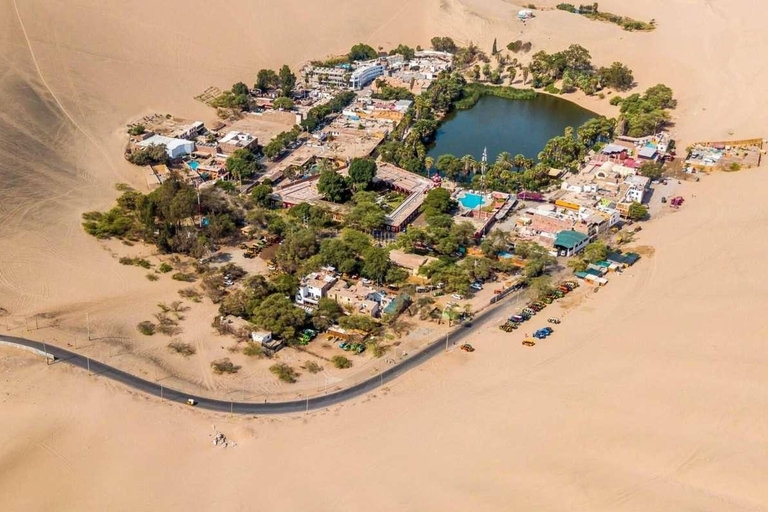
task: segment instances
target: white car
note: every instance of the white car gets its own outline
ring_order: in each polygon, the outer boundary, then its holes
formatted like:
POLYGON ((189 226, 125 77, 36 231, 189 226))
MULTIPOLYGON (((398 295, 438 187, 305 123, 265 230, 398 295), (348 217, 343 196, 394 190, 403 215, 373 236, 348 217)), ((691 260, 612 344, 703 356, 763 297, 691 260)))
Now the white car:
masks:
POLYGON ((453 294, 451 297, 456 300, 462 300, 465 298, 462 295, 458 294, 453 294))

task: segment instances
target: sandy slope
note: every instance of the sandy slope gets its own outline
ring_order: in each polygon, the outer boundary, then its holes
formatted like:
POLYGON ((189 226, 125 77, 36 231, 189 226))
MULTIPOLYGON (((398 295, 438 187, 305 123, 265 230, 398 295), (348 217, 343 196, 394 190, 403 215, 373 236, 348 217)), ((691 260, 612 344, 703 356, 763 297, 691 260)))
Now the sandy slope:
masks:
POLYGON ((763 449, 768 438, 766 325, 763 318, 765 269, 752 263, 768 248, 760 231, 768 222, 768 209, 758 200, 734 207, 719 191, 726 186, 749 201, 768 181, 762 169, 732 175, 716 175, 688 190, 685 208, 644 229, 639 243, 655 246, 655 254, 577 305, 569 304, 555 336, 529 350, 519 344, 522 333, 503 334, 493 326, 478 335, 474 355, 455 351, 404 377, 388 389, 345 406, 305 416, 253 419, 219 417, 142 398, 63 366, 45 367, 42 361, 0 351, 0 372, 4 394, 0 408, 14 413, 0 415, 0 492, 12 509, 91 510, 200 509, 353 510, 766 510, 768 465, 763 449), (238 444, 223 451, 209 445, 213 423, 238 444), (47 493, 16 492, 31 488, 41 473, 46 476, 47 493))
MULTIPOLYGON (((232 421, 155 404, 61 366, 50 367, 0 351, 0 501, 8 510, 254 509, 256 505, 283 510, 437 509, 448 510, 762 510, 766 496, 766 361, 762 254, 768 249, 763 191, 767 179, 761 170, 710 177, 688 191, 685 208, 646 227, 639 243, 655 247, 656 254, 569 313, 557 336, 529 351, 495 329, 478 335, 478 352, 440 357, 378 396, 310 417, 232 421), (213 422, 240 443, 231 451, 214 450, 207 442, 213 422), (50 492, 37 490, 43 480, 50 492)), ((596 62, 626 61, 634 70, 640 86, 668 82, 681 98, 675 130, 684 139, 764 136, 768 98, 759 91, 768 71, 761 61, 768 38, 761 25, 766 8, 759 0, 687 0, 601 1, 600 8, 660 22, 657 32, 635 35, 563 12, 547 11, 525 26, 508 19, 518 6, 494 0, 376 1, 286 1, 273 10, 274 2, 233 0, 223 10, 201 1, 105 3, 94 0, 4 0, 0 2, 0 260, 0 305, 16 315, 50 311, 81 329, 85 310, 111 335, 124 335, 160 301, 174 300, 176 288, 167 280, 149 284, 138 270, 119 266, 110 252, 81 232, 78 215, 85 210, 110 206, 114 181, 141 182, 121 157, 121 128, 128 119, 152 110, 205 119, 212 114, 191 98, 210 85, 225 87, 236 80, 250 81, 258 68, 340 52, 359 40, 387 46, 401 42, 417 44, 438 33, 476 41, 488 49, 496 36, 501 46, 513 38, 531 39, 536 47, 556 50, 576 41, 591 49, 596 62)))

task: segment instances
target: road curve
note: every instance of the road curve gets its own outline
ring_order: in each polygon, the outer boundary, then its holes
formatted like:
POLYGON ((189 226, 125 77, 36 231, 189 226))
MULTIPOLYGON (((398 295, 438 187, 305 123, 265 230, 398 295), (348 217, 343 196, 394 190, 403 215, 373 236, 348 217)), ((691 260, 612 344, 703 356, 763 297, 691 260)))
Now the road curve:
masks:
MULTIPOLYGON (((375 376, 344 389, 327 394, 310 397, 305 399, 275 402, 242 402, 221 400, 181 392, 144 379, 101 362, 53 345, 14 336, 0 335, 1 340, 21 346, 47 352, 53 356, 57 362, 64 362, 83 369, 90 369, 90 373, 108 378, 138 391, 184 405, 190 397, 197 402, 197 407, 213 411, 247 415, 292 413, 320 409, 341 403, 369 392, 377 388, 425 362, 437 354, 445 350, 446 337, 442 336, 432 342, 428 346, 375 376)), ((504 306, 508 306, 510 301, 508 297, 476 316, 471 324, 458 326, 450 332, 450 341, 452 345, 461 342, 473 333, 476 328, 483 326, 491 321, 494 313, 504 306)))

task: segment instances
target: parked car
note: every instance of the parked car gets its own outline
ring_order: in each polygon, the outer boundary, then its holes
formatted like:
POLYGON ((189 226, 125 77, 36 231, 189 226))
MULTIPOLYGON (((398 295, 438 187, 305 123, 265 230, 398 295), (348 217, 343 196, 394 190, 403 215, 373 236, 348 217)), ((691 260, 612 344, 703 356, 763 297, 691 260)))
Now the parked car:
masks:
POLYGON ((451 297, 456 300, 462 300, 465 298, 462 295, 458 294, 455 294, 451 295, 451 297))
POLYGON ((562 322, 557 318, 552 317, 554 318, 548 318, 548 322, 554 324, 559 324, 562 322))

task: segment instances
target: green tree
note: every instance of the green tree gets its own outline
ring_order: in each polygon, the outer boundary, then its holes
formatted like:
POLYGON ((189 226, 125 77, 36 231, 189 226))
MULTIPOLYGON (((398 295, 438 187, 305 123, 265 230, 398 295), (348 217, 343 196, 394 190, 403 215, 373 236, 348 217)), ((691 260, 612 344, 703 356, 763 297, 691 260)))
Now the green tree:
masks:
POLYGON ((289 274, 280 274, 272 279, 270 286, 275 292, 284 294, 290 296, 294 296, 299 288, 299 281, 296 276, 289 274))
POLYGON ((258 72, 256 82, 254 88, 257 89, 263 93, 280 85, 280 79, 274 71, 270 69, 263 69, 258 72))
POLYGON ((409 61, 415 57, 415 51, 410 47, 406 45, 400 44, 389 52, 390 55, 398 54, 402 55, 405 61, 409 61))
POLYGON ((277 109, 291 110, 295 107, 294 101, 287 97, 282 96, 277 98, 273 101, 273 107, 277 109))
POLYGON ((382 228, 386 219, 386 215, 383 209, 377 203, 366 201, 356 203, 347 217, 347 221, 351 227, 365 231, 370 231, 382 228))
POLYGON ((251 321, 261 328, 272 332, 275 336, 283 339, 292 338, 296 333, 304 324, 306 319, 306 315, 305 311, 295 306, 290 299, 286 298, 283 294, 276 293, 267 297, 261 303, 252 313, 251 321))
POLYGON ((377 58, 378 54, 375 49, 368 45, 363 43, 353 45, 348 54, 349 61, 369 60, 377 58))
POLYGON ((593 263, 604 260, 607 257, 608 251, 607 245, 602 241, 598 240, 589 244, 585 247, 583 258, 586 262, 593 263))
POLYGON ((386 276, 391 264, 388 250, 384 248, 372 247, 365 253, 365 261, 362 270, 362 275, 377 282, 381 282, 385 280, 386 276))
POLYGON ((235 179, 247 178, 253 176, 259 168, 259 165, 255 154, 253 154, 249 149, 241 148, 234 151, 227 159, 225 163, 225 167, 235 179))
POLYGON ((350 199, 351 193, 351 189, 350 180, 330 168, 321 172, 317 187, 318 190, 327 200, 338 203, 343 203, 350 199))
POLYGON ((237 82, 239 83, 234 84, 231 89, 232 93, 236 95, 237 96, 241 95, 245 95, 247 96, 250 92, 247 85, 246 84, 242 82, 237 82))
POLYGON ((338 323, 343 329, 358 330, 368 334, 374 334, 381 329, 381 325, 370 317, 362 315, 351 315, 349 316, 343 316, 338 319, 338 323))
POLYGON ((634 77, 631 69, 619 62, 615 62, 609 67, 601 67, 598 71, 599 79, 603 86, 613 88, 620 91, 629 90, 634 84, 634 77))
POLYGON ((645 163, 640 167, 639 171, 642 176, 650 178, 652 180, 656 180, 662 177, 663 171, 663 164, 656 162, 650 161, 645 163))
POLYGON ((318 307, 312 312, 312 322, 314 327, 320 330, 326 330, 338 320, 344 314, 340 305, 334 300, 327 297, 322 297, 318 303, 318 307))
POLYGON ((552 282, 552 278, 548 275, 541 275, 529 280, 529 292, 534 299, 542 298, 551 293, 553 289, 552 282))
POLYGON ((458 49, 457 45, 455 43, 452 38, 448 37, 433 37, 431 40, 431 45, 434 50, 438 51, 442 51, 451 53, 455 53, 458 49))
POLYGON ((491 55, 495 55, 498 53, 497 44, 497 40, 498 39, 494 38, 491 55))
POLYGON ((375 161, 370 158, 357 158, 352 160, 349 169, 349 176, 354 184, 355 188, 359 190, 366 190, 372 182, 377 172, 377 166, 375 161))
POLYGON ((628 212, 628 217, 632 220, 641 220, 645 219, 648 215, 648 209, 639 202, 634 202, 630 204, 628 212))
POLYGON ((288 65, 283 65, 279 71, 280 87, 282 96, 290 97, 292 93, 296 83, 296 76, 292 72, 288 65))
POLYGON ((296 271, 307 260, 318 252, 319 247, 314 230, 309 228, 305 228, 290 232, 283 241, 276 254, 276 259, 279 266, 287 272, 291 273, 296 271))
POLYGON ((255 204, 264 207, 269 207, 271 202, 271 196, 273 192, 273 188, 269 185, 263 183, 254 187, 251 192, 251 196, 255 204))
POLYGON ((442 188, 435 188, 429 191, 420 209, 427 217, 451 212, 457 205, 457 202, 451 197, 451 193, 446 189, 442 188))

